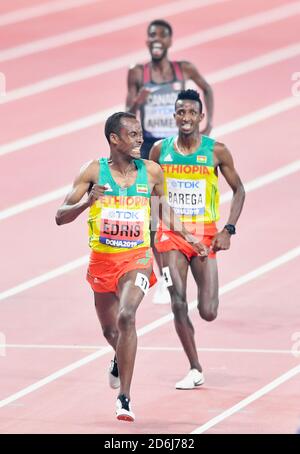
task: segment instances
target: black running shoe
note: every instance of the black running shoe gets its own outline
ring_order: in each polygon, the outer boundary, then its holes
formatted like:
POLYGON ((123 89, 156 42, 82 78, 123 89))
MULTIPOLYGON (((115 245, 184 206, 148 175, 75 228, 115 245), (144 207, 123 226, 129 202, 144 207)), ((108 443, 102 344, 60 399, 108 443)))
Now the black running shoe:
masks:
POLYGON ((109 369, 108 377, 109 379, 109 384, 111 388, 116 389, 120 387, 120 382, 118 368, 116 359, 114 358, 111 362, 109 369))

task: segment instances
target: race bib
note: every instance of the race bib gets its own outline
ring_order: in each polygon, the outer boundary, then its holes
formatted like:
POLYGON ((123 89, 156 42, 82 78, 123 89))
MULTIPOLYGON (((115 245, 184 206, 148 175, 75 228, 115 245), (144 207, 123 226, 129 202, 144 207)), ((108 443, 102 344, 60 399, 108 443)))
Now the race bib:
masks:
POLYGON ((140 288, 140 289, 144 292, 145 296, 148 291, 150 285, 149 280, 147 276, 139 272, 138 272, 136 276, 135 285, 136 286, 140 288))
POLYGON ((181 215, 193 216, 204 215, 205 211, 206 197, 206 182, 204 179, 198 180, 187 180, 171 178, 167 178, 167 196, 169 204, 174 210, 176 214, 181 215))
POLYGON ((144 210, 135 210, 111 208, 103 208, 101 213, 100 236, 99 241, 103 244, 114 247, 123 248, 132 248, 144 243, 144 210))
POLYGON ((156 138, 167 137, 171 136, 176 135, 178 131, 176 127, 175 121, 173 117, 174 109, 174 105, 157 106, 147 105, 145 106, 144 125, 144 129, 154 137, 156 138))
POLYGON ((173 285, 173 282, 171 276, 169 267, 167 266, 162 268, 162 272, 164 279, 166 287, 169 287, 173 285))

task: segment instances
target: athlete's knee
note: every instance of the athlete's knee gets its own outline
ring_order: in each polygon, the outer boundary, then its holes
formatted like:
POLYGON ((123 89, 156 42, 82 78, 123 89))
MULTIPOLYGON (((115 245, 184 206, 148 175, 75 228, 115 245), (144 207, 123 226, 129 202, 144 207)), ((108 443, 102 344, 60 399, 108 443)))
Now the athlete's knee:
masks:
POLYGON ((118 318, 118 326, 121 331, 129 330, 133 328, 135 325, 135 311, 134 311, 129 308, 122 308, 120 312, 118 318))
POLYGON ((208 322, 213 321, 217 318, 218 310, 217 304, 211 307, 204 307, 199 305, 198 308, 201 318, 208 322))
POLYGON ((116 327, 106 326, 107 327, 103 327, 102 331, 104 336, 108 342, 109 344, 114 343, 118 337, 118 331, 116 327))
POLYGON ((172 302, 172 305, 171 305, 175 320, 179 320, 184 317, 185 318, 188 312, 188 308, 186 300, 181 296, 177 294, 173 294, 171 298, 172 302))

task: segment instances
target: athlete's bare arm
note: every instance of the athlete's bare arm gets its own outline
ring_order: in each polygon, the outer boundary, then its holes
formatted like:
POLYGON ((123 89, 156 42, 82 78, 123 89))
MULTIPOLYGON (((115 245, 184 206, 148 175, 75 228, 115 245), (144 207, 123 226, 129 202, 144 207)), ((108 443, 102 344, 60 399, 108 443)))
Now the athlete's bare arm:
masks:
POLYGON ((189 233, 186 229, 183 224, 173 210, 169 205, 166 199, 164 192, 164 181, 163 172, 159 164, 152 161, 145 161, 148 173, 149 184, 152 191, 152 195, 159 197, 159 205, 162 207, 159 210, 159 217, 168 228, 186 240, 194 249, 199 255, 203 257, 207 256, 209 251, 207 247, 200 242, 195 236, 189 233))
POLYGON ((71 222, 77 218, 85 209, 89 207, 104 194, 105 187, 97 184, 97 181, 99 173, 99 161, 94 160, 84 165, 81 169, 79 175, 75 178, 72 189, 70 190, 61 206, 58 210, 55 218, 57 225, 65 224, 71 222), (88 192, 88 197, 84 200, 82 200, 83 196, 88 192))
POLYGON ((127 83, 127 88, 128 90, 126 100, 126 110, 131 113, 136 114, 140 107, 146 100, 150 92, 148 89, 143 88, 143 65, 135 65, 134 67, 130 68, 128 72, 127 83))
POLYGON ((190 79, 203 91, 205 104, 207 112, 207 124, 205 128, 202 132, 204 134, 209 135, 213 125, 213 115, 214 105, 213 92, 211 87, 209 84, 192 63, 185 61, 180 62, 184 77, 186 80, 190 79))
MULTIPOLYGON (((225 179, 233 191, 233 197, 232 199, 229 217, 226 224, 231 224, 236 225, 242 210, 245 198, 245 192, 243 184, 235 168, 232 156, 230 152, 224 144, 216 142, 214 151, 215 167, 219 167, 225 179)), ((226 229, 224 229, 217 234, 212 243, 212 249, 215 251, 229 249, 230 245, 230 235, 226 229)))

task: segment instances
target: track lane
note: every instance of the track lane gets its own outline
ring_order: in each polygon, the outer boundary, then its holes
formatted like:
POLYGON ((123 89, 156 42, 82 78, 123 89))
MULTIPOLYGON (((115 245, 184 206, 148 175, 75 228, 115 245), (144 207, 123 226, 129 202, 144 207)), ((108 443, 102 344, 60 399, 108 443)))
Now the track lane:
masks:
MULTIPOLYGON (((1 63, 2 70, 7 76, 11 89, 53 76, 53 66, 59 68, 58 73, 77 69, 80 60, 80 67, 97 63, 104 60, 126 55, 137 51, 147 58, 147 52, 143 44, 146 38, 146 30, 147 22, 120 32, 115 32, 110 35, 91 39, 59 48, 40 53, 36 56, 29 56, 1 63), (105 45, 110 37, 112 43, 109 47, 105 45), (136 43, 141 43, 137 48, 136 43), (86 51, 88 45, 89 52, 86 51)), ((238 0, 234 0, 233 8, 228 8, 227 4, 213 5, 194 14, 190 12, 166 17, 174 26, 174 31, 178 20, 189 24, 189 35, 202 33, 197 43, 215 40, 221 31, 215 29, 214 35, 209 34, 202 37, 204 31, 221 26, 224 33, 229 21, 248 21, 249 16, 255 16, 255 24, 260 22, 259 19, 263 13, 265 18, 278 8, 289 8, 290 6, 279 1, 269 3, 262 9, 258 1, 241 4, 238 0), (224 17, 229 20, 224 21, 224 17)), ((174 39, 174 50, 183 46, 183 39, 186 47, 185 38, 187 34, 186 29, 183 35, 176 32, 174 39)), ((289 19, 279 19, 282 15, 274 17, 273 23, 282 23, 289 19)), ((251 30, 257 30, 266 26, 257 26, 253 24, 251 30)), ((137 56, 128 62, 127 66, 136 62, 137 56)), ((235 24, 231 24, 232 29, 235 29, 235 24)), ((290 14, 290 19, 294 15, 290 14)), ((240 35, 235 32, 235 36, 240 35)))
MULTIPOLYGON (((190 392, 176 391, 172 386, 178 378, 179 371, 187 369, 186 361, 182 352, 156 351, 138 352, 134 383, 132 391, 134 406, 138 419, 134 426, 119 425, 114 421, 113 410, 115 392, 107 389, 105 373, 108 358, 104 358, 75 371, 70 375, 22 399, 19 407, 12 406, 1 409, 1 419, 4 432, 45 432, 114 433, 131 433, 133 427, 135 433, 187 433, 193 429, 196 420, 203 423, 210 419, 285 371, 300 363, 293 356, 283 355, 278 362, 276 355, 264 355, 264 361, 257 355, 244 353, 228 354, 215 352, 201 353, 201 359, 206 371, 207 383, 201 389, 190 392), (159 418, 144 410, 147 408, 160 407, 159 418), (152 390, 145 396, 145 387, 152 390), (76 408, 81 408, 79 420, 76 408), (156 364, 155 368, 149 368, 149 364, 156 364)), ((266 291, 265 281, 262 287, 255 281, 235 291, 237 295, 246 297, 248 301, 243 300, 243 311, 246 324, 247 315, 254 319, 253 326, 246 331, 241 328, 238 332, 234 323, 234 317, 241 317, 232 301, 223 301, 222 317, 213 324, 206 324, 198 320, 193 313, 197 335, 202 337, 196 341, 203 343, 207 330, 214 339, 214 345, 231 341, 231 348, 236 339, 240 346, 253 345, 254 337, 259 342, 267 337, 275 342, 278 332, 289 337, 290 326, 278 324, 278 313, 282 307, 280 294, 271 288, 273 299, 269 303, 269 311, 270 319, 265 320, 263 329, 257 318, 257 311, 261 306, 262 300, 259 290, 266 291), (278 327, 274 332, 274 321, 278 327), (254 288, 258 291, 253 295, 254 288)), ((140 345, 150 341, 150 346, 178 345, 174 330, 170 330, 166 326, 159 329, 154 338, 146 336, 140 341, 140 345)), ((288 275, 293 278, 292 283, 295 291, 295 268, 292 262, 266 276, 266 280, 273 283, 277 276, 288 275)), ((295 417, 298 407, 292 404, 289 408, 288 417, 295 417)), ((294 311, 293 303, 286 305, 287 310, 294 311)), ((268 430, 275 428, 270 420, 268 430)), ((235 431, 231 424, 228 431, 235 431)), ((223 298, 229 298, 230 294, 223 298)))

